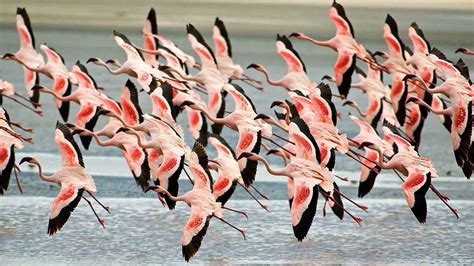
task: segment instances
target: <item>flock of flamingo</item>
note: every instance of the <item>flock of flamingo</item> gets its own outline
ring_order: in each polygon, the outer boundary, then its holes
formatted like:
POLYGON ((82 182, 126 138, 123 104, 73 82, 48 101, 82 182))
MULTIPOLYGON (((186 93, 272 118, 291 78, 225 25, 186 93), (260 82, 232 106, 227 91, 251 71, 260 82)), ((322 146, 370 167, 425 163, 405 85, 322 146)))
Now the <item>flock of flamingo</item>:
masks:
MULTIPOLYGON (((259 160, 271 175, 286 176, 293 231, 298 241, 303 241, 314 219, 319 193, 324 201, 323 214, 328 206, 341 221, 345 214, 359 224, 363 221, 347 210, 348 203, 367 212, 367 207, 350 199, 341 192, 335 180, 347 180, 334 172, 336 154, 348 156, 361 165, 358 196, 362 198, 372 190, 377 175, 383 169, 392 169, 402 181, 401 187, 408 206, 420 223, 425 223, 427 216, 426 194, 430 190, 458 217, 457 210, 448 203, 449 198, 436 189, 432 182, 436 171, 429 158, 420 155, 418 151, 423 124, 429 112, 435 114, 450 133, 455 160, 467 178, 471 177, 473 165, 472 105, 474 92, 467 67, 461 59, 454 64, 439 49, 432 47, 418 25, 413 22, 408 30, 413 49, 402 42, 395 19, 388 14, 382 30, 388 51, 371 52, 356 40, 353 27, 342 6, 334 1, 329 10, 329 18, 336 26, 336 35, 328 41, 317 41, 301 33, 276 36, 276 51, 288 66, 288 73, 279 80, 272 80, 263 65, 253 63, 246 68, 263 73, 269 85, 286 88, 289 98, 272 102, 271 107, 277 109, 274 117, 257 112, 245 86, 263 90, 262 82, 245 74, 241 66, 233 62, 231 41, 223 21, 217 17, 212 32, 213 50, 193 24, 186 25, 188 40, 198 59, 180 50, 171 40, 158 33, 155 10, 150 9, 142 30, 144 46, 140 47, 121 33, 113 31, 114 40, 127 56, 126 62, 91 58, 86 62, 102 66, 112 75, 128 75, 140 85, 139 90, 130 79, 124 85, 119 99, 111 99, 89 73, 84 64, 78 61, 69 70, 59 52, 45 44, 40 46, 47 59, 37 52, 30 18, 24 8, 17 8, 16 23, 21 45, 18 52, 4 54, 1 59, 17 61, 23 68, 27 97, 19 95, 8 81, 0 80, 0 94, 41 115, 40 95, 51 94, 64 122, 58 122, 55 131, 55 141, 62 157, 62 166, 55 174, 45 175, 41 163, 34 157, 24 157, 19 162, 37 165, 40 179, 60 186, 60 192, 52 204, 47 233, 52 235, 61 229, 81 199, 89 205, 100 224, 104 225, 87 194, 109 213, 108 208, 95 197, 96 188, 92 176, 86 171, 81 150, 73 137, 78 135, 86 151, 93 139, 99 146, 114 146, 120 149, 138 186, 145 192, 154 191, 162 204, 173 210, 177 201, 183 201, 192 209, 182 235, 182 254, 187 262, 198 250, 212 218, 219 220, 241 233, 245 240, 245 232, 223 218, 223 210, 235 212, 247 217, 246 212, 225 206, 239 185, 263 208, 268 209, 257 197, 269 199, 253 185, 259 160), (292 45, 292 38, 331 48, 338 53, 333 75, 322 78, 336 85, 339 93, 333 94, 328 84, 312 81, 307 74, 304 62, 292 45), (359 134, 351 138, 340 132, 336 122, 344 118, 336 111, 335 98, 354 108, 359 115, 348 117, 361 128, 359 134), (184 110, 187 116, 189 134, 196 141, 192 147, 186 145, 184 131, 175 118, 184 110), (359 89, 368 95, 368 105, 363 109, 353 100, 347 98, 351 88, 359 89), (238 133, 239 139, 235 148, 220 136, 224 126, 238 133), (138 100, 138 93, 148 93, 152 106, 151 113, 143 113, 138 100), (281 169, 274 169, 261 154, 262 146, 266 154, 281 157, 284 165, 281 169), (191 192, 179 193, 179 179, 183 171, 193 185, 191 192), (80 105, 73 124, 69 118, 70 101, 80 105), (99 117, 107 117, 108 122, 104 128, 93 131, 99 117), (40 74, 54 81, 52 89, 40 84, 40 74), (209 159, 205 148, 210 146, 217 151, 217 158, 209 159), (234 111, 226 111, 226 101, 231 97, 235 105, 234 111), (366 72, 356 65, 356 60, 367 65, 366 72), (383 72, 390 76, 390 82, 382 82, 383 72), (275 134, 274 127, 280 128, 284 135, 275 134), (351 82, 355 71, 359 82, 351 82)), ((15 132, 14 128, 31 134, 32 130, 12 121, 4 108, 0 110, 0 193, 7 191, 11 173, 15 172, 18 188, 22 191, 14 152, 33 139, 15 132)), ((473 51, 461 47, 456 52, 473 55, 473 51)))

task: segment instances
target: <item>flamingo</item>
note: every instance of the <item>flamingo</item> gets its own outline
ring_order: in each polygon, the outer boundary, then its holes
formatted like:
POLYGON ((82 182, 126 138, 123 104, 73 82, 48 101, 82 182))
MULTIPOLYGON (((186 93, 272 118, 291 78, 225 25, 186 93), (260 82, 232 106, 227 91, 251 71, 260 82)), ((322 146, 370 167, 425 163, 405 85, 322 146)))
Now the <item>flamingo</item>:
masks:
POLYGON ((329 16, 335 25, 336 27, 336 35, 328 41, 319 41, 311 38, 302 33, 293 33, 288 36, 311 42, 316 45, 329 47, 338 53, 338 58, 334 66, 335 80, 340 94, 344 99, 348 95, 351 83, 351 78, 355 67, 356 57, 364 61, 371 62, 367 52, 363 46, 356 41, 352 24, 347 17, 343 6, 334 1, 329 11, 329 16))
POLYGON ((267 210, 269 207, 261 203, 245 186, 235 152, 225 140, 218 135, 213 134, 209 136, 209 143, 217 150, 218 154, 217 158, 209 161, 209 169, 217 170, 218 174, 216 180, 213 186, 213 194, 216 198, 216 201, 221 202, 223 206, 226 204, 234 192, 237 185, 238 184, 243 187, 246 192, 263 208, 267 210))
POLYGON ((158 69, 154 68, 146 63, 142 53, 136 48, 133 45, 130 41, 125 35, 118 32, 114 30, 114 38, 118 46, 119 46, 123 49, 127 56, 127 60, 116 69, 112 69, 101 59, 93 57, 88 59, 87 63, 91 62, 97 65, 100 65, 106 68, 109 73, 113 75, 127 74, 128 75, 136 78, 141 87, 147 92, 152 90, 158 86, 158 80, 162 78, 162 74, 158 69))
MULTIPOLYGON (((142 29, 143 35, 143 40, 145 49, 151 50, 155 50, 159 47, 159 43, 157 39, 153 38, 152 34, 158 34, 158 31, 156 17, 156 12, 154 8, 150 8, 142 29)), ((157 55, 152 54, 148 53, 144 53, 145 62, 154 67, 158 67, 157 55)))
POLYGON ((198 142, 196 142, 189 157, 189 165, 194 177, 194 184, 192 190, 180 196, 175 196, 160 186, 150 186, 147 191, 153 190, 158 193, 164 193, 173 201, 184 201, 191 209, 191 215, 183 229, 182 244, 182 252, 184 259, 188 262, 198 251, 209 226, 211 218, 213 217, 225 223, 241 233, 245 240, 245 232, 231 224, 222 218, 222 210, 221 203, 217 202, 212 192, 212 178, 209 173, 207 155, 203 146, 198 142))
MULTIPOLYGON (((38 85, 34 87, 34 89, 46 93, 53 95, 56 99, 58 101, 69 104, 70 101, 76 102, 80 105, 80 109, 76 114, 76 124, 81 127, 85 128, 92 131, 95 126, 96 125, 99 113, 99 108, 109 106, 105 100, 103 94, 99 92, 95 80, 89 74, 86 68, 78 61, 72 68, 72 76, 78 81, 78 87, 75 91, 68 95, 62 95, 44 86, 38 85)), ((84 148, 88 149, 92 138, 89 136, 81 136, 81 141, 83 144, 84 148)))
POLYGON ((413 146, 407 141, 401 137, 391 132, 388 128, 384 127, 384 136, 391 140, 396 144, 398 151, 386 164, 383 160, 383 151, 377 146, 367 141, 362 143, 358 148, 368 147, 374 149, 378 154, 378 165, 383 169, 395 169, 404 174, 407 178, 402 185, 402 188, 408 205, 417 219, 421 223, 426 223, 427 211, 427 205, 425 196, 431 184, 431 178, 437 176, 436 171, 433 167, 430 160, 424 157, 420 157, 413 146))
MULTIPOLYGON (((3 195, 7 190, 9 185, 10 177, 12 172, 15 168, 15 150, 24 148, 23 147, 22 139, 15 133, 11 127, 10 117, 6 110, 0 106, 0 195, 3 195)), ((16 176, 17 183, 21 193, 22 189, 17 174, 16 176)))
MULTIPOLYGON (((40 47, 42 51, 46 54, 48 60, 46 64, 38 65, 29 65, 30 61, 24 61, 19 57, 17 55, 7 54, 7 58, 10 58, 17 61, 23 65, 28 70, 44 74, 51 79, 53 79, 54 83, 52 90, 57 94, 63 96, 68 96, 71 92, 70 74, 65 64, 64 58, 56 51, 52 48, 46 45, 47 44, 42 44, 40 47)), ((69 103, 56 100, 55 102, 63 121, 67 121, 69 113, 69 103)), ((31 88, 33 90, 40 85, 36 84, 31 88)))
POLYGON ((96 190, 95 184, 91 175, 86 172, 81 152, 67 126, 58 122, 56 126, 55 135, 55 141, 59 148, 62 158, 62 168, 52 175, 48 176, 43 173, 43 169, 41 164, 35 157, 25 157, 21 159, 20 164, 26 162, 37 166, 39 171, 39 176, 43 181, 59 185, 61 189, 58 195, 55 199, 52 204, 48 227, 48 234, 53 235, 63 227, 78 204, 82 197, 90 207, 100 224, 105 228, 103 220, 98 216, 91 203, 82 193, 87 192, 91 197, 99 203, 99 205, 109 212, 109 208, 103 205, 93 194, 96 190))
POLYGON ((280 56, 286 63, 288 67, 288 71, 285 76, 278 80, 274 80, 270 79, 268 72, 261 64, 250 64, 246 69, 252 68, 264 74, 267 81, 270 85, 283 87, 290 91, 298 90, 302 92, 306 95, 316 92, 316 84, 310 80, 306 72, 306 66, 297 52, 293 47, 289 39, 284 35, 277 34, 276 41, 276 45, 277 51, 280 56))
MULTIPOLYGON (((35 50, 35 38, 29 16, 25 8, 18 7, 16 13, 16 25, 21 45, 19 51, 13 54, 12 53, 8 53, 2 56, 2 59, 9 60, 15 60, 26 64, 34 68, 38 66, 44 65, 44 60, 41 54, 35 50)), ((32 90, 34 86, 40 84, 39 75, 34 71, 29 69, 25 66, 23 66, 24 74, 24 80, 26 92, 32 103, 39 104, 39 93, 32 90)))

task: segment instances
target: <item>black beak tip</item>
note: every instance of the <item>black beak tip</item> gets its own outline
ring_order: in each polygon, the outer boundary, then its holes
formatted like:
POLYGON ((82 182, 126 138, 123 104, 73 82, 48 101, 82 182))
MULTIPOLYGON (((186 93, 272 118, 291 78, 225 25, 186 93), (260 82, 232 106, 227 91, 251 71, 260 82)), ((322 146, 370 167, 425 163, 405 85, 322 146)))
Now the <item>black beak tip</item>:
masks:
POLYGON ((157 188, 157 186, 150 186, 146 188, 144 192, 146 193, 151 190, 153 190, 157 188))
POLYGON ((246 67, 248 69, 254 68, 257 68, 259 66, 256 64, 251 64, 246 67))
POLYGON ((96 62, 99 60, 96 58, 90 58, 85 62, 88 63, 92 62, 96 62))
POLYGON ((29 162, 33 159, 30 157, 25 157, 21 159, 19 163, 19 165, 23 164, 25 162, 29 162))
POLYGON ((290 34, 289 37, 290 38, 295 37, 299 37, 302 35, 300 33, 294 32, 290 34))

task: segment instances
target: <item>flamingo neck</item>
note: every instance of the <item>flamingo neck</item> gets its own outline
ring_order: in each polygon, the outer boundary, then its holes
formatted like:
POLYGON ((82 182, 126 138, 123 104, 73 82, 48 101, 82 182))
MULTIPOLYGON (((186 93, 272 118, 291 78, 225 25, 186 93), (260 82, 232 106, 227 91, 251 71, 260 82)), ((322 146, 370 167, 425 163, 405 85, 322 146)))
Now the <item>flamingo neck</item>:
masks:
POLYGON ((326 41, 322 41, 316 40, 312 38, 305 36, 300 38, 307 41, 308 41, 316 45, 329 47, 332 48, 333 48, 333 46, 330 40, 326 41))
POLYGON ((256 155, 258 161, 261 161, 265 166, 268 172, 273 175, 284 176, 289 176, 285 169, 275 169, 271 167, 267 160, 262 157, 258 155, 256 155))
POLYGON ((49 182, 56 182, 56 179, 55 181, 54 176, 48 176, 44 174, 42 164, 38 162, 33 163, 38 166, 38 174, 40 178, 44 181, 49 182))
POLYGON ((171 195, 171 193, 167 190, 163 190, 163 194, 164 192, 171 200, 176 202, 179 201, 183 201, 187 203, 188 203, 185 197, 181 196, 175 196, 171 195))
POLYGON ((266 79, 267 83, 269 83, 271 85, 276 86, 280 86, 282 85, 281 81, 277 80, 272 80, 270 77, 268 72, 265 68, 261 67, 261 69, 259 71, 263 73, 266 79))

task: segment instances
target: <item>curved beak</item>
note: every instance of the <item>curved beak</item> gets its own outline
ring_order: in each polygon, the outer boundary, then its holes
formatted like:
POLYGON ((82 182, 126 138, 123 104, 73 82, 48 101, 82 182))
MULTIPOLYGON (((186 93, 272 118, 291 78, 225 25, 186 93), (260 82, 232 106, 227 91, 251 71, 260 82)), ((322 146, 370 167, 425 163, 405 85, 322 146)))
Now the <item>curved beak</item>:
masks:
POLYGON ((269 150, 266 154, 267 155, 275 154, 279 152, 277 149, 273 149, 269 150))
POLYGON ((243 158, 247 158, 253 155, 253 153, 247 152, 243 152, 238 156, 237 160, 239 160, 243 158))
POLYGON ((267 115, 263 114, 258 114, 255 118, 254 116, 254 120, 260 119, 265 120, 271 118, 267 115))
POLYGON ((282 106, 283 104, 283 102, 281 101, 276 101, 272 102, 272 103, 270 107, 271 108, 273 108, 275 106, 282 106))
POLYGON ((257 64, 252 64, 254 63, 251 64, 246 67, 247 69, 254 68, 255 69, 259 67, 259 65, 257 64))
POLYGON ((295 32, 291 33, 288 37, 290 38, 295 37, 297 38, 303 35, 300 33, 295 32))
POLYGON ((146 193, 151 190, 154 190, 158 188, 158 186, 148 186, 150 187, 146 188, 144 192, 146 193))
POLYGON ((94 63, 98 61, 100 61, 96 58, 89 58, 86 62, 86 64, 91 62, 95 62, 94 63))

